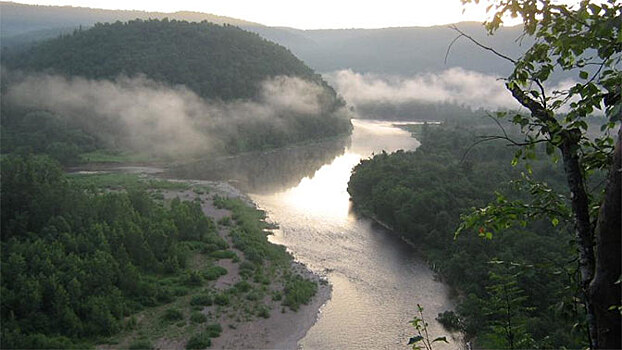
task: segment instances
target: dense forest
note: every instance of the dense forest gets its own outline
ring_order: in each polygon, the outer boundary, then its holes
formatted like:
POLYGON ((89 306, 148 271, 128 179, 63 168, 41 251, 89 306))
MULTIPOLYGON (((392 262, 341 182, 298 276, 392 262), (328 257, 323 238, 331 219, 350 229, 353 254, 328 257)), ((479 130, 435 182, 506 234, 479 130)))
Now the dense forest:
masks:
MULTIPOLYGON (((162 156, 151 147, 135 146, 139 134, 169 117, 155 114, 143 118, 153 118, 137 131, 128 129, 126 125, 142 119, 133 115, 131 120, 120 121, 118 116, 101 112, 117 108, 123 112, 124 104, 110 107, 111 101, 101 108, 102 100, 108 98, 102 91, 122 91, 121 96, 130 94, 138 99, 146 93, 169 94, 157 99, 159 103, 171 97, 184 99, 184 106, 193 101, 195 107, 191 112, 185 106, 168 113, 183 116, 196 138, 204 138, 208 144, 194 153, 233 153, 279 147, 292 143, 335 136, 349 133, 351 126, 344 103, 324 80, 283 47, 265 40, 257 35, 229 25, 218 25, 205 22, 197 23, 163 20, 136 20, 124 23, 98 24, 87 30, 77 30, 73 33, 40 43, 27 51, 3 54, 2 113, 3 153, 28 148, 33 152, 50 154, 64 164, 80 162, 79 155, 99 149, 107 149, 116 152, 147 152, 147 157, 162 156), (86 99, 97 100, 77 110, 73 98, 51 97, 51 102, 43 105, 36 102, 46 100, 32 94, 52 93, 25 87, 20 94, 13 91, 20 83, 46 80, 55 85, 49 88, 55 92, 66 90, 58 87, 58 81, 79 91, 87 91, 86 99), (302 110, 295 104, 307 103, 302 110), (12 92, 20 98, 6 97, 12 92)), ((183 156, 177 151, 175 157, 183 156)))
POLYGON ((484 142, 470 148, 477 140, 475 136, 499 131, 480 124, 477 129, 457 123, 446 123, 442 125, 425 125, 415 131, 422 144, 415 152, 382 153, 362 162, 354 169, 348 188, 357 211, 387 225, 421 251, 431 265, 455 291, 458 302, 457 311, 440 314, 437 319, 450 330, 461 330, 481 348, 576 348, 586 346, 587 330, 583 326, 584 312, 577 286, 578 270, 572 233, 572 225, 565 221, 537 220, 518 228, 501 230, 493 237, 481 228, 479 236, 464 232, 454 239, 454 233, 461 222, 461 216, 475 207, 483 207, 489 202, 525 198, 520 189, 550 192, 563 187, 564 181, 559 165, 535 160, 531 161, 530 170, 509 166, 513 153, 503 141, 484 142), (532 186, 537 179, 546 181, 547 188, 532 186))
MULTIPOLYGON (((165 202, 161 190, 190 190, 189 184, 156 180, 146 181, 130 175, 65 175, 57 162, 45 156, 11 156, 2 159, 2 221, 2 295, 1 304, 2 330, 1 345, 2 349, 89 348, 122 332, 131 333, 138 327, 152 327, 131 348, 152 348, 151 342, 164 335, 184 329, 195 332, 195 344, 189 339, 187 348, 203 348, 209 345, 209 338, 220 334, 219 314, 229 313, 248 321, 257 317, 269 318, 272 308, 287 307, 295 311, 315 294, 317 285, 292 272, 290 267, 291 257, 282 246, 270 244, 266 239, 264 214, 240 201, 215 197, 213 203, 233 213, 217 223, 202 212, 201 200, 183 201, 177 198, 165 202), (231 259, 240 266, 240 281, 229 288, 215 288, 212 281, 229 272, 217 264, 220 259, 231 259), (155 317, 142 316, 137 322, 136 313, 146 309, 156 310, 155 317), (228 230, 231 244, 218 232, 219 228, 228 230), (201 312, 205 307, 213 306, 208 318, 201 312), (273 300, 266 305, 266 294, 273 300), (213 324, 202 327, 210 319, 213 324)), ((195 193, 204 194, 210 188, 194 188, 195 193)))
POLYGON ((80 76, 92 79, 113 79, 120 74, 132 76, 141 73, 153 79, 172 85, 183 84, 205 98, 219 98, 224 100, 256 97, 263 79, 279 75, 297 76, 322 83, 322 79, 285 48, 234 26, 213 24, 208 22, 194 23, 164 19, 160 20, 136 20, 127 22, 99 23, 89 30, 77 30, 71 34, 43 42, 23 53, 3 55, 4 64, 13 69, 48 71, 73 76, 80 76))

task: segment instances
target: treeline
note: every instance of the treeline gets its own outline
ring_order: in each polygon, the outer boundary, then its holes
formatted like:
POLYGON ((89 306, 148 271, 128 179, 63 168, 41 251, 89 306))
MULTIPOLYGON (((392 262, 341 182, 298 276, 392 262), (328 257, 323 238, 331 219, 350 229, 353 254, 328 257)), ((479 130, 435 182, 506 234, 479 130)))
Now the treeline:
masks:
POLYGON ((192 286, 197 277, 186 269, 191 246, 199 244, 209 251, 227 248, 227 243, 217 235, 214 223, 204 215, 198 203, 174 200, 169 209, 157 204, 144 190, 114 191, 101 192, 72 182, 65 176, 57 163, 46 157, 36 156, 20 157, 11 155, 2 160, 1 206, 2 290, 1 310, 2 324, 1 348, 82 348, 90 346, 93 340, 114 334, 123 328, 125 317, 145 307, 167 303, 177 296, 187 293, 187 286, 192 286), (154 276, 175 275, 180 281, 180 286, 163 285, 154 276))
MULTIPOLYGON (((573 260, 575 249, 571 226, 563 222, 536 221, 518 229, 508 229, 487 237, 484 228, 477 234, 463 231, 455 240, 453 235, 460 223, 460 216, 495 199, 494 189, 507 198, 517 198, 521 195, 509 181, 521 177, 520 169, 509 166, 514 152, 504 143, 491 141, 471 147, 477 140, 475 130, 451 122, 438 126, 424 126, 416 133, 422 144, 415 152, 382 153, 360 163, 354 170, 348 186, 348 191, 358 211, 386 224, 420 250, 432 266, 457 293, 457 311, 439 314, 438 320, 450 330, 461 330, 481 348, 578 348, 587 346, 587 333, 583 326, 584 312, 577 289, 577 262, 573 260)), ((521 178, 523 183, 529 182, 530 176, 545 181, 554 189, 562 186, 564 180, 557 165, 531 160, 532 174, 521 178)), ((477 134, 497 134, 499 130, 478 130, 477 134)))
POLYGON ((389 120, 400 120, 437 121, 455 121, 469 119, 474 119, 485 114, 485 111, 481 109, 474 109, 469 106, 459 104, 447 101, 443 102, 429 102, 421 100, 414 100, 405 102, 385 101, 387 102, 377 101, 357 104, 354 109, 359 116, 363 118, 389 120))
POLYGON ((230 25, 219 25, 206 22, 197 23, 164 19, 160 20, 137 20, 127 22, 99 23, 87 30, 77 30, 70 34, 40 43, 26 52, 3 55, 3 64, 12 69, 52 72, 68 76, 80 76, 90 79, 114 79, 120 74, 131 76, 143 74, 154 80, 166 83, 172 86, 180 84, 188 87, 202 97, 228 100, 240 98, 254 98, 259 90, 259 84, 266 79, 278 75, 296 76, 322 84, 328 89, 322 79, 284 47, 268 41, 255 34, 230 25))
MULTIPOLYGON (((2 55, 2 101, 1 117, 3 153, 16 151, 48 154, 67 166, 81 161, 79 155, 98 149, 107 149, 118 153, 130 151, 145 152, 133 148, 139 135, 128 135, 127 126, 113 118, 94 117, 99 111, 84 111, 87 115, 64 115, 58 111, 11 105, 6 96, 12 85, 20 83, 31 73, 48 73, 68 77, 82 77, 94 80, 114 80, 120 76, 135 77, 141 75, 170 87, 185 86, 216 107, 222 107, 233 101, 244 103, 251 101, 261 104, 270 92, 262 91, 263 83, 276 77, 299 78, 320 90, 299 93, 317 94, 318 110, 307 113, 287 110, 277 111, 267 119, 257 108, 245 110, 228 118, 224 116, 196 115, 191 120, 192 128, 210 140, 210 148, 196 153, 216 152, 229 154, 273 148, 304 141, 348 134, 352 127, 343 101, 323 79, 285 48, 261 38, 257 35, 229 25, 217 25, 206 22, 196 23, 164 19, 160 20, 143 20, 98 24, 87 30, 77 30, 73 33, 40 43, 25 52, 7 52, 2 55)), ((288 96, 293 100, 307 96, 288 96)), ((173 158, 178 159, 182 154, 175 154, 173 158)), ((163 154, 152 154, 155 159, 163 154)))

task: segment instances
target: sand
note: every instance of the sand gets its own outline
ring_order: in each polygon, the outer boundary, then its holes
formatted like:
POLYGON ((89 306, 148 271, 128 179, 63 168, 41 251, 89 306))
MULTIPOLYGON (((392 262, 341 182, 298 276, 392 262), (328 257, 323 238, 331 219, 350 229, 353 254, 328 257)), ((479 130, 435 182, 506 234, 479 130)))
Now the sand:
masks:
MULTIPOLYGON (((302 306, 295 312, 286 307, 282 307, 280 302, 270 300, 268 296, 264 302, 270 307, 270 318, 258 318, 245 322, 239 322, 229 319, 227 315, 222 315, 219 321, 223 328, 220 337, 212 339, 212 345, 209 349, 298 349, 298 343, 315 323, 320 315, 321 307, 330 299, 332 288, 324 278, 314 273, 301 263, 292 262, 292 270, 308 279, 319 282, 318 291, 310 303, 302 306)), ((216 208, 213 203, 214 195, 239 198, 254 206, 253 202, 243 193, 226 183, 206 181, 183 181, 197 185, 208 186, 212 189, 210 193, 200 194, 192 190, 180 191, 162 191, 166 200, 178 197, 183 200, 191 200, 200 199, 203 212, 208 216, 216 220, 230 215, 229 210, 216 208)), ((230 272, 216 281, 214 287, 223 290, 228 288, 239 281, 239 263, 235 263, 230 259, 223 259, 217 263, 225 268, 230 272)), ((160 349, 184 349, 185 342, 161 339, 154 344, 160 349)), ((220 230, 221 236, 231 244, 227 227, 220 230)), ((208 313, 211 307, 206 307, 203 312, 208 313)), ((238 254, 243 254, 236 249, 230 248, 238 254)))

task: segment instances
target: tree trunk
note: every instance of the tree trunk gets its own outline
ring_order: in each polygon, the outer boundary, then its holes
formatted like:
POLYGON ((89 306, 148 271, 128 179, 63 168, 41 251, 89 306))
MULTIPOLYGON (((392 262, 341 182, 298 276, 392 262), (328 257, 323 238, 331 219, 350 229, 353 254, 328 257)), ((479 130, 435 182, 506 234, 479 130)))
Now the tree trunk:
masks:
POLYGON ((579 257, 579 267, 581 278, 581 288, 585 298, 587 317, 591 348, 598 348, 597 340, 598 326, 594 312, 593 304, 593 300, 590 296, 589 290, 589 286, 593 279, 595 267, 594 244, 594 237, 589 212, 589 201, 579 163, 579 157, 576 150, 576 143, 566 138, 560 147, 563 159, 564 169, 571 194, 572 211, 575 219, 575 232, 579 257))
POLYGON ((621 338, 621 318, 620 311, 616 308, 609 310, 613 306, 619 306, 621 302, 621 289, 620 283, 616 284, 621 275, 621 244, 622 226, 621 222, 622 212, 621 200, 622 192, 621 182, 622 172, 622 126, 618 133, 613 162, 609 175, 604 199, 600 209, 597 226, 596 249, 597 254, 595 275, 589 289, 598 328, 597 337, 598 347, 604 349, 622 349, 621 338))

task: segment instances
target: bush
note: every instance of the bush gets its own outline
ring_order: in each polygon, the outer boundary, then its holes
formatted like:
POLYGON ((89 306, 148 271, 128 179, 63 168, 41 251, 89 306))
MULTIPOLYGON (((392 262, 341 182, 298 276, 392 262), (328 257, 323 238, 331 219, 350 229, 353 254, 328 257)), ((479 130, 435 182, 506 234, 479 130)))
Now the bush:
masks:
POLYGON ((197 306, 210 306, 212 305, 214 301, 212 296, 207 294, 200 294, 202 295, 197 295, 192 297, 190 301, 190 305, 197 306))
POLYGON ((220 324, 218 323, 215 323, 207 325, 206 330, 205 330, 209 336, 209 337, 214 338, 215 338, 219 337, 221 332, 222 332, 222 328, 220 324))
POLYGON ((246 281, 240 281, 234 285, 234 287, 236 294, 239 293, 245 293, 251 290, 252 286, 246 281))
POLYGON ((285 288, 285 299, 283 304, 290 307, 293 311, 297 311, 301 304, 307 304, 315 294, 317 291, 317 284, 304 278, 299 275, 295 275, 294 277, 290 277, 287 282, 285 288))
POLYGON ((266 318, 266 319, 270 317, 270 309, 265 305, 260 305, 257 309, 257 316, 261 317, 266 318))
POLYGON ((218 279, 219 277, 227 274, 227 270, 223 267, 215 265, 209 267, 203 272, 203 276, 208 280, 212 281, 218 279))
POLYGON ((195 323, 205 323, 207 320, 207 316, 200 312, 193 312, 190 316, 190 320, 195 323))
POLYGON ((232 259, 236 257, 238 255, 234 252, 229 250, 218 250, 210 253, 210 256, 217 259, 232 259))
POLYGON ((188 341, 186 345, 186 349, 204 349, 210 346, 211 346, 211 340, 208 334, 206 333, 201 333, 199 334, 193 335, 188 341))
POLYGON ((220 225, 227 226, 231 226, 232 222, 231 218, 229 215, 218 220, 218 224, 220 225))
POLYGON ((165 310, 164 314, 163 314, 162 318, 167 321, 175 321, 182 320, 183 318, 183 314, 180 310, 172 308, 165 310))
POLYGON ((451 331, 459 331, 463 330, 463 326, 462 322, 458 316, 452 311, 446 311, 442 313, 439 313, 436 319, 446 330, 451 331))
POLYGON ((129 349, 132 350, 143 350, 147 349, 149 350, 153 349, 151 342, 145 339, 138 339, 140 340, 135 340, 129 345, 129 349))
POLYGON ((203 279, 201 275, 196 271, 190 271, 188 272, 187 272, 184 278, 184 284, 188 285, 189 286, 199 286, 203 283, 203 279))
POLYGON ((217 294, 214 300, 214 303, 218 305, 225 306, 229 304, 230 300, 228 295, 223 293, 218 293, 220 294, 217 294))

